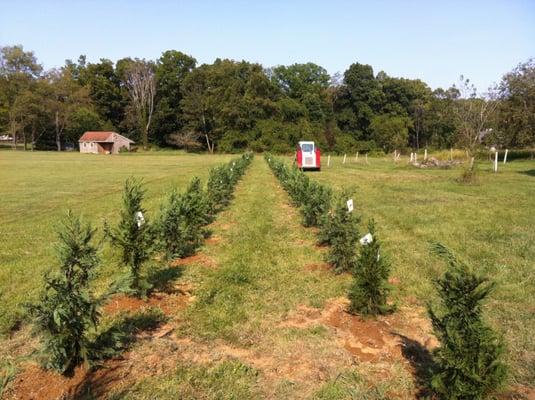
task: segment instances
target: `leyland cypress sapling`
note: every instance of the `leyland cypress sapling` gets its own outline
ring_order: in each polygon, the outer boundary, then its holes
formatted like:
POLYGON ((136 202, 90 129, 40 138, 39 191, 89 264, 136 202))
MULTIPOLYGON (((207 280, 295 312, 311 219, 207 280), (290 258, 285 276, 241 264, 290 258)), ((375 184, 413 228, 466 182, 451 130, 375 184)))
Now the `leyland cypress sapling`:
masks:
POLYGON ((362 244, 359 256, 357 262, 353 271, 354 279, 348 295, 350 302, 350 312, 373 316, 378 315, 385 314, 392 311, 392 306, 387 304, 387 298, 389 291, 388 279, 390 271, 390 264, 380 252, 381 248, 380 242, 375 231, 375 224, 373 220, 368 223, 369 234, 362 238, 361 243, 362 244))
POLYGON ((174 189, 170 194, 167 200, 162 206, 160 216, 157 223, 159 242, 168 259, 176 257, 185 257, 194 253, 201 244, 203 238, 202 227, 198 226, 200 218, 196 213, 195 204, 191 202, 195 197, 186 200, 186 194, 180 194, 174 189))
POLYGON ((96 327, 99 315, 96 309, 96 302, 89 289, 89 285, 95 274, 95 269, 99 261, 96 247, 91 243, 95 232, 90 225, 83 222, 69 211, 58 231, 59 242, 56 246, 57 257, 59 262, 59 271, 45 275, 44 290, 40 297, 39 304, 29 305, 29 312, 35 319, 36 326, 44 334, 44 352, 46 356, 45 366, 56 370, 66 375, 71 374, 76 366, 83 362, 89 361, 91 356, 91 346, 88 337, 88 330, 96 327))
POLYGON ((441 398, 462 400, 486 398, 504 383, 506 376, 506 367, 502 360, 504 345, 502 341, 483 320, 482 304, 495 286, 485 278, 473 272, 471 268, 456 258, 454 254, 442 244, 435 243, 432 250, 448 262, 448 270, 434 283, 440 298, 440 307, 427 306, 433 326, 434 332, 441 344, 434 352, 436 369, 433 373, 431 385, 434 390, 441 398))
POLYGON ((355 211, 348 211, 347 202, 351 195, 348 190, 344 190, 337 198, 333 208, 329 213, 325 215, 321 228, 320 235, 320 243, 330 245, 327 261, 335 267, 336 272, 350 272, 353 268, 357 259, 357 244, 359 236, 358 226, 360 219, 355 211))
POLYGON ((105 227, 106 233, 110 239, 112 244, 120 248, 122 252, 122 259, 124 263, 129 269, 129 275, 126 283, 128 288, 127 292, 131 293, 137 296, 144 296, 150 287, 149 283, 141 277, 141 268, 144 262, 149 259, 152 250, 153 240, 153 233, 150 225, 145 216, 146 211, 142 205, 145 192, 140 181, 134 178, 128 178, 125 183, 123 197, 123 207, 120 214, 121 218, 119 223, 116 228, 110 228, 106 223, 105 227))

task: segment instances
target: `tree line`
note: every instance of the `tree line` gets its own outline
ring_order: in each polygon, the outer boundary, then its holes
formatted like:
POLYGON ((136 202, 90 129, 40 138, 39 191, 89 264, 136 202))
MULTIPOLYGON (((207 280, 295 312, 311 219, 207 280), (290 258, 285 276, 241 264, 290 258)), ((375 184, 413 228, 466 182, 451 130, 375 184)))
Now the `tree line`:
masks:
POLYGON ((23 143, 25 149, 64 149, 77 146, 78 139, 86 130, 116 130, 147 148, 150 144, 200 151, 240 152, 244 150, 282 152, 291 152, 298 140, 315 140, 324 150, 338 152, 361 151, 384 151, 461 146, 470 149, 483 144, 520 148, 535 147, 535 61, 530 59, 504 75, 500 83, 482 96, 465 77, 449 88, 432 90, 423 80, 393 77, 382 71, 375 73, 372 66, 355 62, 342 74, 331 75, 321 66, 311 63, 265 68, 261 64, 217 58, 212 64, 198 64, 196 58, 175 50, 166 51, 156 60, 124 58, 114 62, 104 59, 92 64, 82 54, 76 62, 67 59, 62 68, 44 70, 33 52, 19 45, 0 47, 0 132, 11 138, 14 146, 23 143))

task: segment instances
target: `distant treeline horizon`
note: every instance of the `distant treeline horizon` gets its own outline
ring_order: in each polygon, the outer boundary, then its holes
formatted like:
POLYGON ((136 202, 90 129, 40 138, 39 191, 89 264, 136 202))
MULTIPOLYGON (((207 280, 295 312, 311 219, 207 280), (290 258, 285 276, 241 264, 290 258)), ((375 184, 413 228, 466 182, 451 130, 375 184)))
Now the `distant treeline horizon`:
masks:
POLYGON ((388 152, 424 148, 472 147, 475 143, 466 143, 467 138, 476 136, 478 146, 493 146, 513 148, 535 147, 535 61, 531 59, 504 73, 501 82, 482 96, 466 77, 460 76, 458 84, 433 90, 422 80, 393 77, 383 71, 375 72, 372 66, 358 62, 351 64, 343 74, 329 75, 325 68, 313 63, 283 65, 267 68, 258 63, 219 59, 210 64, 198 64, 194 57, 175 50, 166 51, 156 60, 124 58, 115 62, 105 59, 91 63, 82 54, 77 61, 67 60, 64 67, 44 70, 34 53, 17 45, 0 47, 0 134, 11 136, 14 146, 23 143, 25 149, 63 149, 77 145, 79 137, 86 131, 113 130, 136 141, 139 145, 181 148, 190 151, 231 152, 252 151, 291 152, 299 140, 314 140, 323 150, 335 152, 388 152))

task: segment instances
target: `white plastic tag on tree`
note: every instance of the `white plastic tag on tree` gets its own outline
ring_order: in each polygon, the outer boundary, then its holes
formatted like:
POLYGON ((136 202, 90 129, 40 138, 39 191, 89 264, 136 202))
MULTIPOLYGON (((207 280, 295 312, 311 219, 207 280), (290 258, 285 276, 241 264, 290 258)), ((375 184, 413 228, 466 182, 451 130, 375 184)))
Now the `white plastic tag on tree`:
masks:
POLYGON ((359 241, 361 245, 365 245, 369 244, 373 242, 373 235, 372 237, 371 233, 367 233, 366 235, 362 237, 359 241))
POLYGON ((142 226, 145 222, 145 219, 142 212, 141 211, 137 211, 135 214, 135 220, 137 224, 138 228, 142 226))
POLYGON ((347 199, 346 205, 347 203, 348 212, 352 212, 354 208, 353 199, 349 199, 348 201, 347 199))

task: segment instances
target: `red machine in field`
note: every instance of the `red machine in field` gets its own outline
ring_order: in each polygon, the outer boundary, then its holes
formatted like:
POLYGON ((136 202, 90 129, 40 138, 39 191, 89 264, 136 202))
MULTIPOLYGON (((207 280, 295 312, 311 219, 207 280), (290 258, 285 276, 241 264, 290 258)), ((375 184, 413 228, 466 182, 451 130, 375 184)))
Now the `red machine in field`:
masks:
POLYGON ((300 141, 297 146, 296 153, 296 160, 298 168, 304 170, 308 169, 313 170, 321 170, 320 157, 320 150, 316 147, 314 142, 310 141, 300 141))

